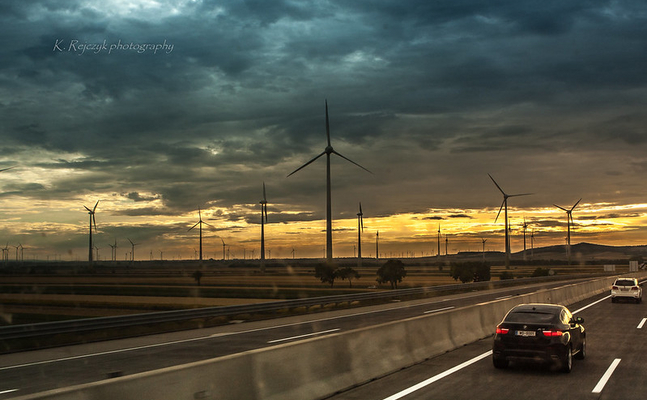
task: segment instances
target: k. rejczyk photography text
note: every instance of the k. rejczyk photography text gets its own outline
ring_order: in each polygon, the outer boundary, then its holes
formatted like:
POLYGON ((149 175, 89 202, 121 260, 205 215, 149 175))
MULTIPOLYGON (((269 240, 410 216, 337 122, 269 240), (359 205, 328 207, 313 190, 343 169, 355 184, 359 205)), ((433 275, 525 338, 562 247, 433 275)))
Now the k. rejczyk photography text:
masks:
POLYGON ((151 52, 154 54, 161 52, 168 54, 173 51, 174 45, 169 43, 165 40, 161 43, 145 43, 125 42, 119 41, 110 43, 106 40, 98 43, 91 43, 75 39, 68 40, 64 39, 56 39, 52 50, 55 52, 64 52, 75 53, 80 56, 88 52, 96 54, 103 52, 110 54, 114 52, 122 52, 124 51, 140 53, 151 52))

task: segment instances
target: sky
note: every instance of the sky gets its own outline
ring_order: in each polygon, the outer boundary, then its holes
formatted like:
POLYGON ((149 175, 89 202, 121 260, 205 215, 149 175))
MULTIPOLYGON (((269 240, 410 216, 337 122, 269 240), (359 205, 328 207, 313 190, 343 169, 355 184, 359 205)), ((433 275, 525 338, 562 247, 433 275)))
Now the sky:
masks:
POLYGON ((374 256, 377 231, 381 256, 436 254, 438 227, 450 253, 472 250, 503 250, 504 216, 497 216, 503 197, 488 174, 509 194, 534 193, 508 199, 513 251, 523 250, 523 222, 536 247, 566 243, 566 213, 553 205, 569 208, 582 199, 573 213, 572 241, 616 245, 646 245, 647 101, 647 4, 639 1, 365 1, 337 1, 77 0, 4 0, 0 5, 0 168, 13 168, 0 173, 0 241, 14 260, 16 246, 23 245, 23 259, 86 260, 88 256, 89 209, 97 203, 94 239, 101 260, 112 258, 110 244, 117 243, 117 260, 129 258, 135 242, 135 260, 194 258, 198 247, 198 229, 188 230, 203 217, 204 258, 222 258, 223 240, 231 258, 260 257, 260 203, 265 182, 268 203, 267 258, 323 257, 325 241, 325 156, 290 177, 286 176, 326 149, 325 105, 327 101, 333 149, 372 172, 368 173, 334 154, 331 159, 334 257, 352 257, 356 252, 359 202, 364 215, 363 256, 374 256))

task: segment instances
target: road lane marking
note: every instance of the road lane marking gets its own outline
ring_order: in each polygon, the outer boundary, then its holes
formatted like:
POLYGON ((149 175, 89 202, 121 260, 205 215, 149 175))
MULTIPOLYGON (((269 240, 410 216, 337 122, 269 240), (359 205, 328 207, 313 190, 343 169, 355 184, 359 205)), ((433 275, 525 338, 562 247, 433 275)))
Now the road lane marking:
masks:
POLYGON ((424 314, 440 312, 443 311, 452 309, 456 308, 453 306, 449 306, 451 307, 447 307, 439 309, 426 311, 425 310, 424 314))
POLYGON ((642 329, 645 323, 646 321, 647 323, 647 318, 643 318, 637 327, 637 329, 642 329))
POLYGON ((574 314, 584 310, 592 306, 610 298, 612 296, 610 295, 607 296, 602 298, 581 308, 572 312, 572 314, 574 314))
POLYGON ((0 395, 6 394, 18 391, 20 389, 12 389, 8 390, 0 391, 0 395))
POLYGON ((505 295, 507 296, 503 296, 495 298, 495 300, 499 300, 509 298, 514 296, 512 295, 505 295))
POLYGON ((434 376, 424 381, 410 387, 404 390, 386 398, 383 400, 395 400, 399 399, 420 389, 425 387, 462 369, 491 355, 493 351, 489 351, 471 359, 448 370, 434 376))
POLYGON ((620 362, 622 360, 618 358, 613 361, 596 386, 595 387, 592 392, 597 394, 601 392, 613 373, 620 362))
POLYGON ((336 328, 336 329, 327 330, 325 331, 315 332, 308 334, 301 335, 285 338, 273 340, 267 342, 268 344, 297 339, 314 336, 322 335, 328 333, 339 331, 341 330, 340 328, 336 328))

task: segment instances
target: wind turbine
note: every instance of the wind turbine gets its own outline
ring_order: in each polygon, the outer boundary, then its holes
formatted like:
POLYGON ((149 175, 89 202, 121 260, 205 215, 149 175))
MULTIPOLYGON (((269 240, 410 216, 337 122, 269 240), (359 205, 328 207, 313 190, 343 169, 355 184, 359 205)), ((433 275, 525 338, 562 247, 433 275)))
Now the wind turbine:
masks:
POLYGON ((83 207, 88 211, 89 215, 89 256, 88 260, 91 265, 93 261, 93 248, 92 227, 94 223, 95 232, 97 231, 96 226, 95 214, 97 206, 99 201, 98 200, 92 210, 86 206, 83 207))
POLYGON ((524 247, 523 246, 524 251, 523 256, 524 262, 526 259, 526 232, 528 225, 524 216, 523 226, 522 224, 523 231, 524 247))
POLYGON ((575 225, 572 216, 572 212, 576 207, 582 199, 581 197, 570 209, 567 209, 558 205, 554 204, 554 206, 566 212, 567 214, 567 246, 568 264, 571 265, 571 243, 570 238, 571 224, 575 225))
POLYGON ((487 239, 483 238, 481 238, 482 242, 482 248, 483 258, 483 262, 485 262, 485 244, 487 241, 487 239))
POLYGON ((226 259, 225 256, 226 245, 223 239, 221 238, 222 244, 223 258, 221 259, 225 260, 226 259))
POLYGON ((355 162, 335 151, 331 145, 329 122, 327 100, 325 102, 326 132, 327 136, 327 146, 324 151, 294 171, 288 175, 288 177, 309 165, 325 154, 327 162, 327 199, 326 218, 327 222, 326 227, 326 257, 328 263, 332 263, 333 256, 332 239, 332 216, 331 193, 331 181, 330 158, 331 154, 334 154, 346 160, 372 174, 372 172, 355 162))
POLYGON ((358 242, 357 249, 358 263, 358 267, 361 267, 362 263, 361 233, 362 233, 364 228, 363 221, 363 215, 361 203, 360 201, 359 206, 359 212, 357 213, 358 221, 358 242))
POLYGON ((194 225, 190 228, 189 228, 187 232, 190 231, 199 225, 199 260, 202 261, 203 259, 203 253, 202 248, 203 250, 202 242, 203 244, 202 225, 204 224, 210 226, 212 226, 211 225, 203 221, 201 217, 201 211, 199 208, 199 221, 194 225))
POLYGON ((439 222, 438 229, 438 235, 437 239, 438 249, 437 255, 440 256, 441 256, 441 231, 440 224, 439 222))
POLYGON ((109 245, 111 248, 111 257, 112 261, 116 261, 116 258, 117 242, 115 237, 115 241, 113 246, 113 244, 109 244, 109 245))
POLYGON ((260 201, 261 209, 261 254, 260 258, 261 262, 261 268, 264 268, 265 254, 264 226, 267 221, 267 206, 266 191, 265 184, 263 181, 263 200, 260 201))
POLYGON ((505 211, 504 215, 505 219, 505 264, 507 270, 510 266, 510 243, 508 225, 508 212, 507 208, 508 202, 508 198, 512 197, 516 197, 530 195, 533 193, 513 194, 510 195, 505 193, 494 179, 489 173, 488 175, 499 190, 503 196, 503 201, 500 208, 496 218, 495 219, 495 224, 503 208, 505 211))
POLYGON ((131 244, 132 248, 131 249, 131 261, 134 262, 135 256, 134 258, 135 250, 135 245, 136 247, 137 243, 135 243, 131 240, 128 237, 127 239, 131 244))

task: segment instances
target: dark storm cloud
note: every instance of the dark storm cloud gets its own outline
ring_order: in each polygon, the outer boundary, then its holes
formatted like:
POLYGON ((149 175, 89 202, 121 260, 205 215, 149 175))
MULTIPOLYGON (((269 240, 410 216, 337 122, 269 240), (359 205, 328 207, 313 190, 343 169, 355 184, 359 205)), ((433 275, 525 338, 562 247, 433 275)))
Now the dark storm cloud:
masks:
MULTIPOLYGON (((287 179, 287 174, 325 149, 324 100, 329 99, 332 143, 336 150, 379 174, 367 179, 340 160, 333 160, 335 192, 347 194, 335 203, 338 210, 352 210, 363 196, 376 195, 375 215, 428 210, 431 201, 446 204, 458 197, 476 199, 480 196, 459 196, 447 187, 470 194, 475 185, 454 183, 487 167, 504 169, 531 156, 548 159, 522 175, 556 182, 559 175, 549 167, 559 151, 613 150, 618 145, 644 146, 643 88, 646 82, 647 6, 640 2, 603 2, 423 1, 401 2, 383 0, 354 2, 204 1, 177 6, 180 12, 121 16, 109 1, 103 10, 71 1, 4 1, 0 8, 0 72, 1 154, 7 157, 36 148, 66 154, 56 158, 32 162, 41 168, 89 172, 88 176, 57 179, 46 189, 60 195, 98 191, 126 193, 134 203, 152 199, 140 193, 154 193, 164 207, 133 210, 127 215, 162 215, 193 210, 211 204, 227 207, 259 201, 260 182, 267 181, 272 190, 272 201, 315 211, 278 215, 279 222, 319 218, 323 204, 323 159, 287 179), (124 41, 142 43, 170 42, 174 45, 172 53, 79 53, 67 51, 72 40, 91 43, 124 41), (59 39, 65 52, 53 48, 59 39)), ((41 187, 27 186, 13 189, 30 196, 45 197, 41 187)), ((245 214, 228 216, 251 222, 257 217, 245 214)), ((630 161, 636 170, 646 169, 640 162, 630 161)))

